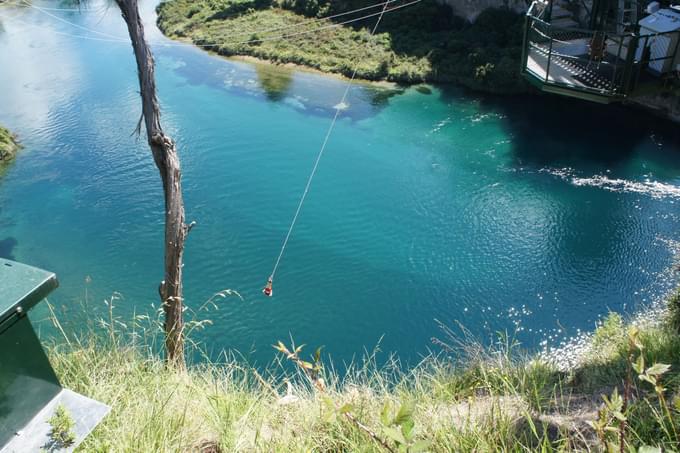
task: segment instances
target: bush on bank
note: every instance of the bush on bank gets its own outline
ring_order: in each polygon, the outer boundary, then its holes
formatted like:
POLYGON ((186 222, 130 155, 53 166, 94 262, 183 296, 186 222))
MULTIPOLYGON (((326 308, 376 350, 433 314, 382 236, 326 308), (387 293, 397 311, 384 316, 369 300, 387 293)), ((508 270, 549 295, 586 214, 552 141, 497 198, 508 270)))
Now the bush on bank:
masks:
POLYGON ((375 8, 330 19, 318 19, 374 4, 364 1, 335 2, 314 0, 172 0, 160 4, 158 8, 158 26, 168 37, 189 39, 194 43, 224 56, 247 55, 278 63, 294 63, 327 72, 350 76, 356 66, 357 77, 368 80, 384 80, 408 84, 424 82, 453 83, 477 90, 496 93, 516 93, 528 91, 528 86, 521 77, 518 71, 521 55, 523 16, 506 9, 490 9, 482 13, 473 24, 454 17, 447 6, 427 1, 385 15, 375 36, 370 36, 370 29, 376 21, 376 16, 355 23, 340 25, 344 21, 381 11, 375 8))

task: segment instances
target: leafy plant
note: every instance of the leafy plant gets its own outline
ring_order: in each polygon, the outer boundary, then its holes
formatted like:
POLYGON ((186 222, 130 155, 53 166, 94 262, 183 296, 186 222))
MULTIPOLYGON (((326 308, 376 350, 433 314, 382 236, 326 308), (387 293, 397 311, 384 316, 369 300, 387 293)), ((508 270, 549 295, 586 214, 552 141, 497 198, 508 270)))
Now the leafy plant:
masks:
MULTIPOLYGON (((640 333, 638 328, 632 327, 628 333, 627 375, 624 384, 624 392, 622 396, 615 386, 610 397, 602 395, 604 406, 598 413, 598 419, 589 423, 597 435, 605 451, 612 453, 617 452, 635 451, 634 440, 640 437, 631 428, 640 410, 634 411, 630 403, 632 387, 632 371, 636 371, 639 382, 652 385, 658 404, 646 397, 640 399, 640 404, 644 405, 643 411, 652 415, 651 419, 667 440, 676 445, 680 441, 677 428, 678 418, 674 413, 680 413, 680 399, 676 397, 671 408, 666 397, 666 389, 662 384, 662 378, 670 369, 671 365, 660 363, 654 363, 647 368, 643 352, 644 347, 639 337, 640 333), (637 352, 637 359, 632 359, 637 352)), ((642 445, 638 451, 649 453, 662 450, 652 446, 642 445)))
POLYGON ((475 68, 475 77, 478 79, 482 79, 484 78, 494 70, 495 65, 491 63, 486 63, 475 68))
MULTIPOLYGON (((665 395, 666 389, 662 384, 661 380, 662 376, 670 370, 671 366, 667 364, 656 363, 645 369, 645 360, 641 353, 633 367, 638 374, 639 379, 652 385, 661 409, 657 409, 654 405, 649 404, 649 408, 662 431, 667 437, 677 443, 680 439, 678 436, 677 423, 665 395)), ((673 410, 680 411, 680 400, 676 397, 674 401, 674 406, 673 410)))
POLYGON ((426 451, 430 446, 430 442, 426 440, 418 440, 416 436, 415 423, 413 417, 415 409, 415 403, 411 400, 407 400, 401 404, 395 415, 390 405, 387 401, 381 412, 380 418, 382 425, 382 432, 385 437, 389 439, 395 444, 397 451, 405 453, 417 453, 426 451))
POLYGON ((622 446, 626 438, 626 428, 628 419, 623 398, 615 387, 610 397, 602 395, 604 406, 598 413, 598 419, 589 423, 594 430, 606 451, 613 453, 619 451, 625 451, 622 446))
POLYGON ((317 348, 311 362, 302 360, 299 355, 305 345, 296 346, 292 344, 290 349, 280 341, 272 347, 284 354, 286 358, 296 364, 304 373, 317 390, 324 394, 321 400, 325 408, 324 422, 329 423, 335 422, 338 418, 343 417, 374 440, 380 446, 391 453, 420 453, 426 451, 431 442, 417 439, 413 415, 415 410, 415 403, 411 400, 402 403, 395 415, 389 403, 385 403, 380 415, 381 425, 379 433, 359 420, 357 416, 355 406, 349 402, 339 406, 326 393, 326 387, 322 377, 323 367, 321 360, 321 348, 317 348))
POLYGON ((668 299, 668 309, 669 321, 671 326, 676 332, 680 334, 680 289, 676 289, 671 295, 668 299))
POLYGON ((56 408, 55 412, 48 422, 51 427, 50 436, 53 446, 59 448, 67 448, 75 443, 76 437, 74 430, 75 426, 75 422, 66 408, 61 404, 56 408))
POLYGON ((310 380, 310 381, 319 391, 325 391, 325 384, 322 376, 323 368, 321 361, 321 353, 322 347, 317 348, 313 357, 313 362, 310 362, 302 360, 299 355, 305 345, 296 346, 292 344, 290 351, 280 340, 276 345, 272 345, 275 349, 285 355, 286 359, 290 360, 298 366, 310 380))

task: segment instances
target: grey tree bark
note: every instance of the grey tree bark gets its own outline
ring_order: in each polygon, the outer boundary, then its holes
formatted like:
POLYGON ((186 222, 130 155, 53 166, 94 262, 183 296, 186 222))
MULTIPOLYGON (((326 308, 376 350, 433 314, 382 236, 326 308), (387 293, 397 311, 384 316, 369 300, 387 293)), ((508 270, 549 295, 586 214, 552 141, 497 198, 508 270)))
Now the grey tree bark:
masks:
POLYGON ((143 24, 139 15, 137 0, 116 0, 128 29, 137 64, 142 106, 142 115, 137 126, 137 133, 141 132, 142 119, 146 129, 147 139, 156 165, 160 173, 164 192, 165 210, 164 279, 158 288, 165 316, 164 326, 165 334, 165 346, 168 364, 184 369, 184 336, 182 271, 185 240, 191 227, 185 223, 185 214, 181 183, 181 174, 179 157, 173 140, 163 132, 160 120, 160 110, 156 92, 153 55, 145 38, 143 24))

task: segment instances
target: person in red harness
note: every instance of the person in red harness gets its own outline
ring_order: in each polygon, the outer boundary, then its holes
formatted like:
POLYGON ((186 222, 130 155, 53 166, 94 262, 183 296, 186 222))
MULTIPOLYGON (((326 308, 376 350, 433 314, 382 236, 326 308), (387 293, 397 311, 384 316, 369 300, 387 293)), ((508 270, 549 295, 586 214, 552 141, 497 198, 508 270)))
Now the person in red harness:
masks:
POLYGON ((273 293, 272 285, 273 285, 272 277, 270 276, 268 280, 266 285, 262 291, 265 296, 272 297, 273 293))

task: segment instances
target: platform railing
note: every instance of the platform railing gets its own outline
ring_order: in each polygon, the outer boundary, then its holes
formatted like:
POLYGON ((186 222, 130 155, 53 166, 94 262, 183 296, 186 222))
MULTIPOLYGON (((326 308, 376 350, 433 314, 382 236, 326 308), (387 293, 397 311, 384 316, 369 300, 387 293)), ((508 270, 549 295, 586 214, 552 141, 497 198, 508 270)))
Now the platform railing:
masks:
POLYGON ((601 96, 619 96, 623 91, 621 75, 625 68, 626 61, 621 56, 628 50, 623 46, 631 40, 631 36, 606 35, 601 32, 586 29, 558 27, 537 18, 529 17, 528 22, 528 29, 526 45, 527 60, 532 59, 532 66, 528 65, 528 60, 524 64, 525 72, 528 72, 544 84, 586 92, 601 96))
MULTIPOLYGON (((662 65, 667 61, 674 61, 680 46, 680 31, 675 31, 642 36, 631 32, 620 34, 577 28, 559 27, 533 15, 540 11, 533 4, 527 15, 524 42, 522 72, 531 80, 547 89, 552 87, 596 97, 606 102, 626 97, 634 91, 645 69, 668 68, 662 65), (659 57, 652 57, 649 49, 659 40, 666 40, 669 44, 675 42, 673 51, 669 54, 659 57)), ((659 78, 659 84, 664 83, 659 78)))

